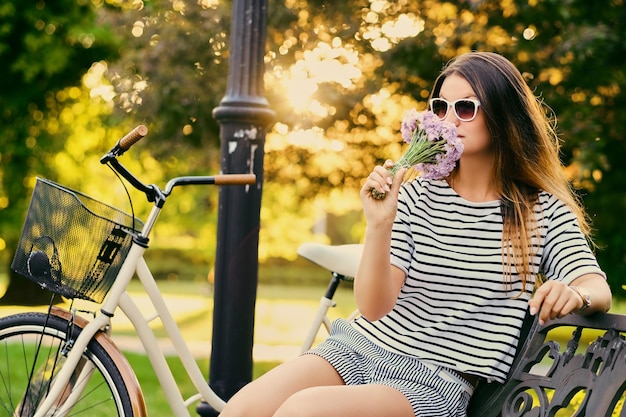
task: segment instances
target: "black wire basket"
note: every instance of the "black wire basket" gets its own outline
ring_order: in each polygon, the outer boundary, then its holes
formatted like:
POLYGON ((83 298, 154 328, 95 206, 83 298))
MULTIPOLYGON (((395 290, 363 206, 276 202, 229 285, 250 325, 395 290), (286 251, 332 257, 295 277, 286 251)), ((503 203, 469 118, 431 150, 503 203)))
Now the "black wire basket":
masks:
POLYGON ((110 289, 131 246, 133 236, 143 225, 141 221, 117 209, 77 192, 45 179, 37 178, 21 237, 11 266, 14 271, 36 282, 44 288, 70 299, 77 298, 101 303, 110 289))

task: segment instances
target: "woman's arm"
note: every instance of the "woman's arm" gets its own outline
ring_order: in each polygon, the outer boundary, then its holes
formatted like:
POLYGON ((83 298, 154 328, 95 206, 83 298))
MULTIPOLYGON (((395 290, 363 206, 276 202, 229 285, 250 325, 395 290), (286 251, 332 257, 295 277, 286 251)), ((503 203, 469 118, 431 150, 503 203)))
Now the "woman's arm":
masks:
POLYGON ((387 161, 385 165, 376 167, 362 186, 360 193, 367 224, 363 253, 355 279, 354 286, 355 299, 360 313, 366 318, 371 321, 377 320, 389 312, 395 304, 400 290, 405 279, 405 273, 400 269, 391 265, 390 259, 391 237, 392 229, 396 214, 398 196, 402 178, 406 170, 401 168, 392 179, 387 169, 392 165, 392 161, 387 161), (372 197, 372 188, 386 194, 386 198, 378 200, 372 197))
POLYGON ((362 257, 354 283, 354 291, 356 303, 360 313, 367 319, 371 321, 379 319, 389 312, 395 304, 399 293, 405 279, 405 272, 390 264, 390 243, 391 229, 384 227, 372 227, 367 225, 365 241, 362 257))
POLYGON ((581 301, 586 297, 590 305, 583 309, 586 303, 582 303, 578 311, 579 314, 589 314, 595 312, 606 312, 610 309, 612 302, 612 293, 604 277, 597 274, 587 274, 576 279, 570 284, 569 288, 576 287, 581 291, 577 291, 577 292, 581 301))
POLYGON ((574 312, 582 314, 590 314, 596 312, 607 312, 610 308, 612 300, 612 295, 609 287, 604 277, 598 274, 585 274, 573 280, 571 284, 567 285, 559 281, 549 280, 540 286, 535 293, 533 297, 529 302, 530 312, 532 315, 539 313, 539 318, 541 325, 549 320, 564 316, 570 313, 574 312), (589 299, 589 304, 585 309, 585 298, 589 299))

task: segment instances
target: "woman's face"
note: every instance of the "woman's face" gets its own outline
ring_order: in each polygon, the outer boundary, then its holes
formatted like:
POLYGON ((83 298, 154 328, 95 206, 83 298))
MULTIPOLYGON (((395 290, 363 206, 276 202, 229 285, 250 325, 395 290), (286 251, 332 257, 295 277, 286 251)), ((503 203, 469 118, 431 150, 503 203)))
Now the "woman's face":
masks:
MULTIPOLYGON (((491 154, 491 140, 482 108, 479 105, 476 116, 472 121, 462 121, 458 119, 454 111, 450 108, 443 120, 452 123, 456 125, 458 137, 464 142, 464 150, 462 156, 473 156, 484 155, 486 156, 491 154)), ((451 102, 461 99, 478 99, 470 84, 461 75, 453 74, 444 79, 440 90, 439 97, 451 102)))

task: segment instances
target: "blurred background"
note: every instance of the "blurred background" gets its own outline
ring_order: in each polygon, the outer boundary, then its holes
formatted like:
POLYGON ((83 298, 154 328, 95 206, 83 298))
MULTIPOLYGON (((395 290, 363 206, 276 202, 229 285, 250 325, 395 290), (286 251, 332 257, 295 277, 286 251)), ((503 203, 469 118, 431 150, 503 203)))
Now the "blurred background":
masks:
MULTIPOLYGON (((401 155, 400 121, 409 108, 424 109, 432 83, 445 62, 461 53, 476 50, 499 52, 515 62, 536 94, 556 113, 566 171, 583 198, 594 225, 598 260, 608 275, 615 297, 623 299, 626 270, 626 146, 624 132, 626 125, 626 10, 623 0, 466 0, 448 1, 424 0, 269 0, 265 85, 267 99, 278 117, 267 133, 259 251, 259 279, 262 284, 300 285, 326 282, 327 275, 296 255, 298 245, 308 240, 336 244, 361 242, 364 224, 358 196, 361 181, 376 163, 401 155)), ((231 2, 214 0, 23 0, 19 2, 0 1, 0 183, 0 295, 13 286, 0 303, 36 302, 26 291, 30 283, 11 274, 10 267, 36 176, 48 178, 126 211, 131 211, 126 193, 112 172, 99 163, 99 158, 125 133, 140 123, 148 126, 149 135, 121 160, 148 183, 163 185, 171 176, 219 173, 219 126, 211 114, 224 95, 228 70, 231 2)), ((217 191, 200 187, 186 190, 170 201, 155 232, 154 247, 146 256, 158 279, 201 283, 210 286, 215 254, 217 191)), ((139 199, 133 201, 136 215, 145 215, 148 205, 139 199)))

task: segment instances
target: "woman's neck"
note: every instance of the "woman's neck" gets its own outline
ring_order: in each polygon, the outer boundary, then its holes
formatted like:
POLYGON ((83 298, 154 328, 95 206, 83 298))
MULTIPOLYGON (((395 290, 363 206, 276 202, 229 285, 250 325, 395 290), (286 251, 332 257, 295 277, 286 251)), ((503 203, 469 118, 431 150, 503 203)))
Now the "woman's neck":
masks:
POLYGON ((484 202, 498 200, 500 196, 493 178, 492 163, 484 161, 464 161, 460 163, 458 169, 448 178, 448 182, 455 192, 468 201, 477 202, 484 202))

